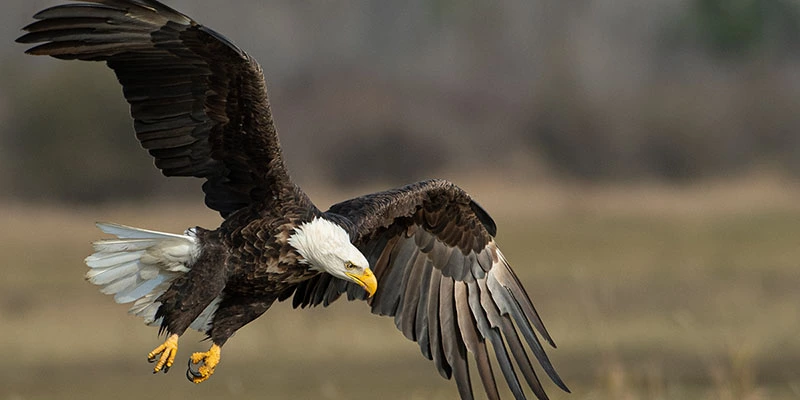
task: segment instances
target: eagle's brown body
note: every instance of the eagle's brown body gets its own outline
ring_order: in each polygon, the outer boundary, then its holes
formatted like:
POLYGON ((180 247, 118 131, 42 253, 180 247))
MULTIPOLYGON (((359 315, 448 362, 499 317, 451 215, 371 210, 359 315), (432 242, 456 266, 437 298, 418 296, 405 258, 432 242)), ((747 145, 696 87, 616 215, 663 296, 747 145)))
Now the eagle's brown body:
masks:
POLYGON ((302 192, 287 187, 278 198, 252 204, 229 215, 219 228, 213 231, 197 228, 197 236, 202 245, 202 252, 190 271, 176 280, 160 297, 161 306, 155 318, 164 317, 161 328, 169 332, 182 334, 206 306, 217 297, 223 297, 214 315, 214 323, 207 333, 214 343, 223 344, 237 330, 265 312, 280 294, 320 273, 299 264, 299 256, 288 240, 297 224, 310 221, 321 213, 302 192))
POLYGON ((213 344, 209 352, 193 354, 192 364, 205 363, 198 371, 189 370, 189 378, 197 383, 209 378, 220 358, 220 348, 234 332, 266 311, 277 300, 292 299, 294 307, 328 305, 346 292, 349 299, 367 299, 374 314, 392 316, 403 335, 419 344, 422 354, 433 361, 441 376, 455 379, 461 398, 473 398, 467 354, 471 354, 488 398, 499 398, 494 364, 517 399, 526 397, 517 372, 539 399, 547 398, 530 361, 536 359, 550 378, 562 389, 567 390, 544 352, 534 328, 545 341, 554 345, 526 292, 495 243, 496 226, 489 215, 462 190, 448 181, 430 180, 341 202, 322 213, 289 178, 284 164, 260 65, 221 35, 155 0, 84 0, 80 3, 55 6, 37 14, 19 43, 41 43, 28 53, 67 59, 103 61, 116 73, 131 108, 136 135, 165 175, 202 177, 206 204, 226 218, 217 230, 196 229, 177 235, 102 223, 100 228, 120 238, 95 242, 96 253, 87 258, 89 280, 120 303, 135 302, 130 311, 167 332, 169 338, 148 356, 154 360, 161 354, 154 371, 168 370, 177 351, 178 337, 190 327, 207 332, 213 344), (352 262, 313 265, 307 249, 292 241, 308 226, 327 227, 347 245, 322 252, 326 256, 345 254, 369 263, 375 275, 352 262), (342 274, 343 268, 364 270, 364 275, 342 274), (370 299, 364 289, 375 291, 370 299))

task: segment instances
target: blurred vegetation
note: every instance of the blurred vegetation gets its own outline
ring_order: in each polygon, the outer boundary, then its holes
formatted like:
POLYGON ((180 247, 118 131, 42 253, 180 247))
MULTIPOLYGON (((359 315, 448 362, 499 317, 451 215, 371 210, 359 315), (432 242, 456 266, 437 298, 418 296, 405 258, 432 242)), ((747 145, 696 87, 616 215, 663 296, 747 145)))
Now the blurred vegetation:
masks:
POLYGON ((775 51, 782 52, 793 48, 797 50, 800 37, 800 9, 796 1, 788 0, 694 0, 691 10, 692 23, 695 25, 693 33, 715 53, 722 56, 732 56, 743 55, 754 52, 775 51))
POLYGON ((67 67, 68 80, 60 76, 52 76, 19 92, 18 102, 28 105, 26 112, 11 114, 9 123, 19 134, 8 137, 7 142, 13 152, 15 168, 26 173, 13 178, 14 194, 23 198, 38 197, 58 198, 73 202, 105 200, 148 196, 154 188, 154 181, 147 176, 128 173, 130 164, 153 164, 144 151, 136 151, 137 144, 134 136, 122 134, 108 134, 112 132, 126 133, 132 130, 132 123, 116 115, 127 111, 120 91, 105 90, 106 82, 114 79, 113 74, 97 65, 93 66, 72 64, 67 67))
MULTIPOLYGON (((646 49, 635 49, 644 60, 629 55, 613 60, 609 68, 634 71, 629 77, 635 83, 618 82, 617 94, 610 90, 607 97, 594 98, 586 84, 579 81, 580 57, 567 53, 549 69, 531 108, 529 143, 533 152, 537 150, 558 173, 587 180, 624 181, 648 179, 682 182, 711 177, 731 177, 754 170, 769 169, 800 175, 800 113, 800 88, 796 79, 800 51, 800 6, 797 2, 765 0, 695 0, 686 3, 684 8, 657 18, 646 49), (644 64, 632 67, 624 64, 632 61, 644 64)), ((617 38, 617 45, 628 51, 624 38, 617 38)), ((562 39, 556 46, 569 46, 572 40, 562 39)), ((554 37, 564 30, 558 25, 554 37)))
MULTIPOLYGON (((800 175, 800 86, 800 8, 796 1, 754 0, 621 1, 577 2, 510 0, 488 3, 423 0, 399 3, 325 3, 282 1, 265 4, 247 0, 209 14, 209 1, 174 0, 167 3, 220 30, 260 60, 267 73, 274 110, 289 166, 298 181, 360 186, 374 182, 398 184, 434 176, 477 170, 492 174, 512 172, 531 177, 554 177, 593 182, 689 181, 711 177, 730 177, 757 170, 800 175)), ((23 57, 21 45, 0 47, 5 57, 0 88, 0 184, 9 189, 2 195, 15 198, 44 198, 85 202, 149 197, 170 191, 143 151, 137 151, 126 107, 112 74, 98 65, 23 57)), ((15 28, 28 22, 38 3, 10 2, 2 22, 15 28)))
MULTIPOLYGON (((547 352, 573 393, 562 393, 550 382, 543 383, 552 399, 639 400, 695 399, 722 400, 790 400, 800 396, 799 290, 800 222, 797 186, 740 184, 715 189, 699 186, 686 189, 594 191, 575 187, 482 187, 477 192, 511 191, 507 195, 478 197, 492 211, 500 227, 498 242, 532 298, 559 347, 547 352)), ((190 384, 183 375, 186 357, 209 346, 196 331, 182 337, 176 366, 167 374, 154 376, 143 355, 159 342, 156 330, 125 314, 129 305, 116 304, 81 278, 85 268, 81 262, 99 233, 88 221, 98 218, 178 233, 189 223, 215 227, 220 217, 197 202, 147 202, 131 206, 58 208, 13 206, 0 234, 0 251, 7 255, 0 269, 0 324, 5 345, 14 349, 14 356, 0 358, 0 399, 141 399, 143 387, 173 399, 375 399, 451 399, 458 395, 454 384, 440 378, 431 362, 420 355, 418 346, 402 336, 390 318, 371 315, 364 303, 338 302, 326 309, 294 310, 286 303, 278 304, 229 340, 214 378, 201 385, 190 384)))

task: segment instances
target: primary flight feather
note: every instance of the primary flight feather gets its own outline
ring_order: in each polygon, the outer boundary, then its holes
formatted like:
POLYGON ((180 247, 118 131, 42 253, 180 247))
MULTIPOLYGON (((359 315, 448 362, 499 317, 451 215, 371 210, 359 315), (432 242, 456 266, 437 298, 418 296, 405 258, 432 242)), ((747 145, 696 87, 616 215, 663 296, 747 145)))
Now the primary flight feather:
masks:
POLYGON ((494 241, 495 221, 465 192, 448 181, 430 180, 341 202, 321 212, 291 179, 284 164, 261 68, 256 61, 223 36, 155 0, 87 0, 48 8, 36 14, 18 43, 39 43, 27 53, 66 59, 105 61, 116 74, 131 108, 136 136, 164 175, 204 178, 205 204, 225 218, 218 229, 191 228, 183 234, 170 234, 113 224, 98 224, 99 229, 118 238, 97 241, 86 263, 90 268, 86 278, 119 303, 133 303, 130 311, 167 334, 167 340, 148 354, 156 372, 172 367, 181 335, 190 327, 206 333, 212 342, 210 351, 191 354, 187 377, 196 384, 210 378, 220 360, 222 346, 233 333, 268 310, 274 302, 292 299, 294 307, 328 305, 345 293, 350 300, 366 300, 375 314, 392 316, 404 335, 415 342, 444 378, 454 378, 461 398, 473 398, 467 353, 472 354, 482 386, 490 399, 500 398, 495 377, 500 374, 516 398, 524 399, 527 385, 538 399, 547 399, 531 362, 535 358, 549 377, 563 390, 568 390, 552 366, 535 331, 549 344, 555 346, 525 291, 494 241))

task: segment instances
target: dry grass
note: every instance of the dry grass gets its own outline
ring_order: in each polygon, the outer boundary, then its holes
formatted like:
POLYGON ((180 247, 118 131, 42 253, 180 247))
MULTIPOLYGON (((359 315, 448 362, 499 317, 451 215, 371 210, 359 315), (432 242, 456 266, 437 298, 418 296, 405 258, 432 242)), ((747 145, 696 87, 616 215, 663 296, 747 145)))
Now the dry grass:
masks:
MULTIPOLYGON (((467 186, 498 219, 500 244, 523 280, 560 347, 549 354, 575 394, 565 395, 546 384, 554 399, 792 399, 800 396, 800 312, 800 208, 796 188, 778 181, 755 180, 732 185, 700 185, 688 188, 587 188, 552 186, 516 189, 500 198, 492 198, 492 185, 467 186)), ((141 204, 92 209, 57 209, 6 204, 3 208, 0 247, 4 256, 0 286, 0 339, 6 354, 0 363, 0 399, 140 398, 160 393, 166 398, 317 398, 450 399, 456 395, 454 384, 440 379, 432 365, 395 330, 391 320, 370 315, 363 304, 339 303, 327 310, 295 311, 281 303, 236 335, 227 345, 219 371, 210 381, 196 387, 185 380, 181 363, 167 376, 150 376, 144 357, 158 341, 154 332, 83 280, 82 258, 89 252, 89 242, 99 235, 90 222, 101 219, 178 232, 191 224, 215 226, 219 218, 200 207, 175 204, 141 204)), ((208 346, 194 333, 182 340, 180 358, 208 346)))

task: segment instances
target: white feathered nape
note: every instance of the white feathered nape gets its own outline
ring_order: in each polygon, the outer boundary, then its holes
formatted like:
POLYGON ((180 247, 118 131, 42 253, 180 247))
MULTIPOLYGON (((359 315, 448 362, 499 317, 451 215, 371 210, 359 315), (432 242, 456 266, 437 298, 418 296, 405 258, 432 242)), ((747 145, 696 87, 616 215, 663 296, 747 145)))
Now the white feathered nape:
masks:
MULTIPOLYGON (((187 230, 183 235, 159 232, 109 223, 96 223, 103 232, 117 236, 118 239, 102 239, 93 243, 95 253, 86 258, 85 262, 91 269, 85 274, 88 281, 101 287, 101 293, 114 295, 114 301, 121 304, 135 302, 128 313, 142 317, 147 325, 160 325, 162 321, 154 318, 161 303, 155 300, 168 289, 172 281, 188 271, 200 253, 200 246, 193 230, 187 230)), ((205 333, 221 300, 217 298, 194 321, 190 327, 205 333)))

